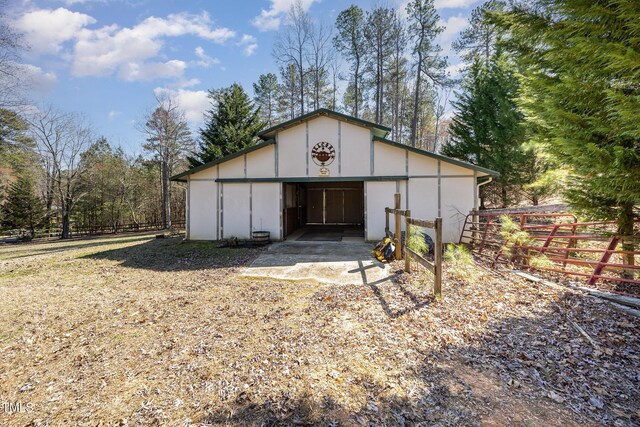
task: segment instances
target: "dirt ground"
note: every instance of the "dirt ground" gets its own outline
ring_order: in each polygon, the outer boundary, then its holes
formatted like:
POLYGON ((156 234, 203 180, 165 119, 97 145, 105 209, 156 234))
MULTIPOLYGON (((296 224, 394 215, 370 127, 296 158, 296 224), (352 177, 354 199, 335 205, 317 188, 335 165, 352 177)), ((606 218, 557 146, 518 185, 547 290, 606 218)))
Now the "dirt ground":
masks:
POLYGON ((152 235, 131 235, 0 247, 0 425, 181 425, 349 425, 546 426, 597 425, 631 426, 640 424, 640 320, 612 309, 608 304, 569 290, 559 290, 479 268, 445 268, 444 300, 435 302, 422 274, 399 274, 391 281, 353 286, 324 285, 282 281, 269 282, 238 278, 237 272, 257 255, 258 249, 218 249, 214 243, 181 243, 181 238, 154 239, 152 235))

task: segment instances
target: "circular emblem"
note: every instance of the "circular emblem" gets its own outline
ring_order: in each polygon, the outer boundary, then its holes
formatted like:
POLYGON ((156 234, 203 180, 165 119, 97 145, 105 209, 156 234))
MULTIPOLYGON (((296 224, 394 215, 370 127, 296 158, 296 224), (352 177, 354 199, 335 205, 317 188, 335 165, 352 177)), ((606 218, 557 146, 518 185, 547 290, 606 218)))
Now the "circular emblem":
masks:
POLYGON ((319 142, 312 149, 311 153, 313 160, 316 164, 320 166, 324 166, 328 165, 332 163, 335 157, 335 149, 330 143, 326 142, 319 142))

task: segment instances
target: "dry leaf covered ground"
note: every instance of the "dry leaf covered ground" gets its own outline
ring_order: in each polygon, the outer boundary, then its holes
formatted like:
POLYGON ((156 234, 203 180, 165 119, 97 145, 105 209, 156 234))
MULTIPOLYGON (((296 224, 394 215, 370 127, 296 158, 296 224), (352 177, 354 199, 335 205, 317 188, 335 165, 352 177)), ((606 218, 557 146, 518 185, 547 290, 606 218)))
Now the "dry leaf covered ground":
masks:
POLYGON ((211 243, 180 243, 181 238, 154 239, 152 235, 133 235, 0 247, 0 415, 0 425, 502 425, 530 426, 599 425, 637 425, 640 421, 639 320, 611 309, 609 305, 573 292, 544 287, 475 267, 462 272, 448 267, 443 302, 431 301, 429 284, 421 284, 422 276, 399 274, 393 281, 357 286, 339 286, 239 279, 236 271, 258 254, 256 249, 220 249, 211 243))

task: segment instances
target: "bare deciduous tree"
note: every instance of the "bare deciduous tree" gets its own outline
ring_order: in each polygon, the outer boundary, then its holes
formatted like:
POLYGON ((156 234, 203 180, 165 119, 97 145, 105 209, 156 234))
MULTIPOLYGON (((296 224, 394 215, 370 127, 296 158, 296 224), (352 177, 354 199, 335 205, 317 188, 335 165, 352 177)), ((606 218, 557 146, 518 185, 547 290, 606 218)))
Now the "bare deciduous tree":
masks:
POLYGON ((22 41, 22 36, 13 30, 6 20, 6 16, 3 12, 6 8, 6 1, 0 1, 0 107, 14 107, 22 104, 20 99, 21 92, 27 82, 23 68, 19 63, 20 55, 20 51, 26 47, 22 41))
POLYGON ((193 150, 194 146, 192 137, 183 112, 172 98, 157 98, 157 106, 152 113, 148 114, 144 117, 144 125, 140 130, 146 137, 146 143, 143 148, 149 152, 160 165, 162 193, 162 221, 165 228, 171 228, 171 187, 170 178, 177 164, 183 159, 185 155, 193 150))
POLYGON ((306 76, 307 70, 305 66, 309 51, 309 45, 311 37, 312 25, 310 17, 304 10, 300 0, 296 0, 292 5, 287 16, 287 21, 285 27, 278 35, 275 42, 272 53, 277 64, 283 69, 287 69, 292 66, 295 67, 297 78, 300 83, 298 86, 298 97, 299 113, 303 115, 305 110, 306 88, 306 76))
POLYGON ((29 119, 31 134, 36 146, 44 173, 44 195, 47 214, 51 213, 54 201, 56 202, 62 221, 62 231, 61 238, 65 239, 71 237, 70 224, 71 215, 75 205, 83 196, 79 185, 83 176, 91 166, 82 160, 82 155, 92 142, 93 136, 92 131, 79 116, 62 112, 48 107, 32 115, 29 119))

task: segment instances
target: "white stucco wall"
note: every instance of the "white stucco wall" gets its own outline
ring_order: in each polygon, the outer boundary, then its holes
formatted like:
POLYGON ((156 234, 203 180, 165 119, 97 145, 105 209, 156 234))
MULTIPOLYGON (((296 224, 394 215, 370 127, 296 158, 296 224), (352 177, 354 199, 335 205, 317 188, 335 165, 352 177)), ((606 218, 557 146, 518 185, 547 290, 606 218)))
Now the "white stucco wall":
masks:
POLYGON ((389 145, 385 143, 376 141, 374 144, 374 175, 379 176, 406 175, 406 150, 397 148, 389 145))
POLYGON ((444 191, 442 191, 441 210, 441 215, 443 218, 443 224, 446 220, 446 226, 443 226, 443 241, 457 243, 459 239, 465 216, 469 211, 473 209, 475 185, 474 184, 474 177, 468 178, 442 178, 441 185, 444 191))
POLYGON ((370 165, 371 137, 370 130, 362 127, 344 122, 341 122, 340 126, 341 136, 341 153, 338 160, 341 165, 341 176, 370 176, 370 165))
POLYGON ((207 180, 200 181, 191 179, 189 183, 188 210, 189 217, 188 221, 189 225, 189 240, 215 240, 217 237, 217 205, 216 188, 217 184, 213 181, 207 180))
MULTIPOLYGON (((401 192, 403 209, 410 208, 414 217, 432 220, 438 216, 439 206, 444 225, 443 236, 445 242, 457 242, 464 215, 473 208, 475 186, 473 170, 378 141, 372 142, 370 129, 324 116, 320 116, 279 132, 276 136, 277 145, 267 146, 191 175, 189 186, 189 238, 195 240, 235 237, 245 239, 251 237, 251 231, 260 229, 270 231, 273 240, 281 239, 282 214, 280 202, 282 182, 237 182, 215 183, 216 178, 248 179, 255 178, 318 178, 320 167, 311 160, 310 151, 317 142, 324 141, 331 143, 336 151, 336 158, 328 167, 331 177, 367 177, 371 176, 372 148, 374 176, 409 176, 409 180, 391 181, 365 181, 366 240, 377 240, 384 236, 385 217, 383 208, 393 206, 395 192, 401 192), (440 172, 440 201, 438 205, 438 172, 440 172)), ((394 227, 392 216, 390 226, 394 227)))
POLYGON ((257 177, 262 178, 275 177, 275 144, 267 146, 246 154, 247 178, 253 178, 257 177))
POLYGON ((221 217, 222 238, 229 238, 233 237, 242 238, 248 238, 250 235, 250 183, 223 183, 221 187, 221 217))
POLYGON ((252 183, 252 215, 251 222, 253 231, 269 231, 272 240, 278 240, 282 238, 280 234, 280 195, 281 183, 252 183))
POLYGON ((306 167, 306 163, 307 159, 306 155, 307 151, 306 146, 306 124, 304 123, 292 128, 286 129, 278 133, 276 138, 278 146, 278 175, 281 177, 303 177, 307 176, 306 167))

